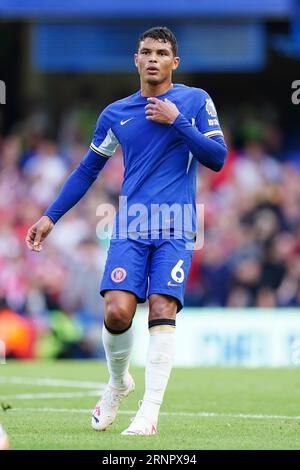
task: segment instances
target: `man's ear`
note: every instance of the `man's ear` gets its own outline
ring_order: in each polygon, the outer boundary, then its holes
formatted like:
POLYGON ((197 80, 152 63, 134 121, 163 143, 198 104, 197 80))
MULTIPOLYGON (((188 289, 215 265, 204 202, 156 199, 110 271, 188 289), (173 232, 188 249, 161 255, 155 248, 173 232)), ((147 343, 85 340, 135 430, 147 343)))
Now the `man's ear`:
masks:
POLYGON ((175 58, 174 56, 173 67, 172 65, 172 70, 176 70, 178 67, 180 63, 180 58, 176 56, 175 58))
POLYGON ((138 59, 138 55, 136 52, 134 55, 134 62, 136 67, 138 67, 137 61, 138 59))

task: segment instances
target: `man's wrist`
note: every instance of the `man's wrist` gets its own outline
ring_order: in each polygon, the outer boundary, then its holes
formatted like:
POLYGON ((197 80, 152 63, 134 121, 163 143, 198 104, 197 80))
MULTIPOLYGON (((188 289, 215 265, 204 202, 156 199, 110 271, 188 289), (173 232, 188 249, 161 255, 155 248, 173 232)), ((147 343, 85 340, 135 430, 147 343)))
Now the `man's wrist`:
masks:
POLYGON ((173 118, 171 122, 170 121, 170 125, 173 125, 180 114, 180 112, 178 112, 173 118))
POLYGON ((45 214, 44 212, 43 217, 47 217, 50 221, 52 223, 55 225, 55 220, 53 220, 51 216, 49 216, 46 212, 45 214))
POLYGON ((178 124, 179 126, 182 121, 182 118, 185 122, 186 118, 182 115, 184 114, 179 113, 178 114, 172 123, 172 124, 175 128, 178 124))

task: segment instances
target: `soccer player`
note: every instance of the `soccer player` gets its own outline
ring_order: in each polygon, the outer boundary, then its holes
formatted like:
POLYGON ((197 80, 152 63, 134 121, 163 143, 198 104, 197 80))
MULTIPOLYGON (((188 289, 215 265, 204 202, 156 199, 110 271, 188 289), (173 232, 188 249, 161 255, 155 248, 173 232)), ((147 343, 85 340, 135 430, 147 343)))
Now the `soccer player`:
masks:
POLYGON ((114 232, 110 245, 100 291, 105 300, 105 312, 102 336, 110 379, 102 397, 93 411, 92 426, 95 430, 104 431, 115 421, 120 402, 134 390, 134 381, 128 370, 133 341, 132 321, 138 304, 149 298, 149 329, 150 337, 145 372, 145 393, 140 407, 130 425, 122 434, 127 435, 156 435, 159 412, 169 377, 174 356, 176 314, 182 309, 185 285, 190 266, 196 230, 196 175, 198 162, 215 171, 219 171, 223 166, 227 150, 214 105, 210 97, 204 90, 172 83, 172 72, 178 67, 180 60, 177 54, 177 41, 172 32, 164 27, 155 27, 143 33, 139 39, 137 52, 134 57, 140 78, 140 90, 132 95, 111 104, 100 114, 89 151, 74 172, 69 176, 57 198, 46 211, 43 217, 28 230, 27 243, 31 250, 40 251, 44 240, 60 217, 76 204, 96 179, 101 170, 120 144, 122 148, 125 168, 122 195, 127 200, 122 202, 115 220, 114 232), (172 217, 163 215, 159 207, 164 204, 172 208, 172 217), (185 207, 192 208, 184 218, 176 209, 185 207), (136 223, 134 216, 138 211, 141 215, 136 223), (183 219, 187 226, 182 229, 183 219))

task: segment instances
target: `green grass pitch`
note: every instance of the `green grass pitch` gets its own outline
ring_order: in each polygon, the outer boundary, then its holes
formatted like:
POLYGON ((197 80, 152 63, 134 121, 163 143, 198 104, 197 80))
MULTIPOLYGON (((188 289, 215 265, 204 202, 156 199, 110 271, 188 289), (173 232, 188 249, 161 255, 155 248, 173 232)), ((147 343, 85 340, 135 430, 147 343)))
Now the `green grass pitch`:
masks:
POLYGON ((0 420, 9 436, 12 449, 83 449, 128 450, 143 449, 147 450, 210 449, 300 449, 300 375, 298 369, 191 368, 183 369, 173 369, 162 408, 157 435, 148 437, 120 436, 121 431, 127 427, 142 397, 144 384, 144 370, 132 367, 131 371, 136 381, 136 390, 123 403, 115 423, 106 432, 95 432, 90 427, 90 411, 96 402, 98 390, 108 380, 105 364, 95 361, 21 362, 9 361, 0 367, 0 420))

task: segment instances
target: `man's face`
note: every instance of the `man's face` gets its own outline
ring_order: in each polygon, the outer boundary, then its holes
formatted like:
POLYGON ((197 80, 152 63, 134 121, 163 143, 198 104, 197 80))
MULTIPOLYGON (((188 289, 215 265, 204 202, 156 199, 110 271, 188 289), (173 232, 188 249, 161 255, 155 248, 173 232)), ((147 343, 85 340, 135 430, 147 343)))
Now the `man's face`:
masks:
POLYGON ((134 55, 135 64, 138 69, 140 76, 142 82, 154 85, 161 83, 168 79, 171 79, 172 73, 179 65, 179 57, 175 57, 172 51, 172 47, 170 43, 157 40, 148 37, 141 41, 139 47, 137 54, 134 55))

